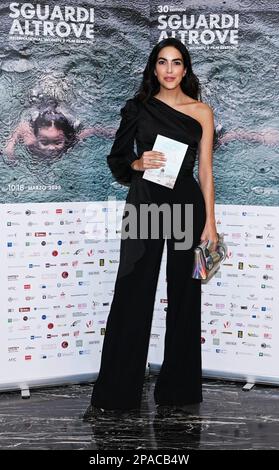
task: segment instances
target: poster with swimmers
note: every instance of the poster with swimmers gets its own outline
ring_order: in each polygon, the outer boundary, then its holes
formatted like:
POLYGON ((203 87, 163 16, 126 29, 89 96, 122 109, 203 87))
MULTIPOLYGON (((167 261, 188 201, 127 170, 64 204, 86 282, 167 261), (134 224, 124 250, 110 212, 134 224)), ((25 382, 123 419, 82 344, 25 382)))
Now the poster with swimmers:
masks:
MULTIPOLYGON (((279 142, 277 56, 279 41, 277 32, 279 19, 278 2, 265 0, 259 2, 234 0, 227 2, 218 0, 187 2, 174 0, 163 4, 151 3, 150 41, 154 43, 171 36, 181 40, 188 46, 192 59, 193 69, 200 79, 202 91, 202 99, 213 107, 215 121, 214 170, 216 208, 215 213, 218 232, 226 234, 224 239, 229 248, 227 257, 221 268, 208 284, 202 285, 202 326, 201 337, 204 375, 236 378, 241 380, 279 383, 278 368, 279 343, 278 338, 279 269, 277 261, 279 246, 279 170, 278 147, 279 142)), ((163 297, 163 290, 155 306, 155 321, 151 339, 149 360, 157 369, 163 358, 164 342, 164 318, 161 305, 163 297)), ((163 286, 164 273, 159 285, 163 286)))
POLYGON ((120 222, 122 210, 117 208, 127 194, 127 188, 115 182, 107 165, 107 159, 120 119, 120 109, 136 89, 149 48, 149 3, 144 1, 137 5, 131 0, 99 0, 35 1, 26 2, 2 1, 0 7, 0 261, 1 266, 0 275, 2 314, 0 318, 0 390, 16 388, 23 382, 28 385, 75 381, 92 379, 98 370, 107 314, 112 296, 119 255, 119 234, 111 243, 107 243, 108 215, 107 202, 109 196, 117 199, 116 222, 120 222))
POLYGON ((50 0, 45 4, 39 1, 23 2, 2 2, 0 9, 0 47, 1 51, 0 102, 1 115, 0 162, 0 203, 63 201, 81 201, 104 200, 111 194, 121 200, 128 190, 114 182, 106 161, 120 118, 120 109, 135 89, 149 46, 149 3, 143 2, 135 8, 131 0, 126 1, 124 9, 121 1, 98 2, 94 0, 61 2, 50 0))
POLYGON ((221 204, 242 204, 266 206, 278 206, 279 196, 279 186, 278 182, 279 168, 278 150, 279 146, 279 133, 278 110, 279 104, 276 51, 279 45, 278 29, 279 25, 278 1, 274 0, 265 0, 258 2, 233 0, 225 2, 219 0, 184 2, 173 0, 169 2, 151 2, 151 20, 150 39, 152 43, 171 36, 181 40, 187 45, 191 54, 194 70, 200 79, 202 90, 202 99, 213 107, 215 122, 214 172, 216 185, 216 203, 221 204))

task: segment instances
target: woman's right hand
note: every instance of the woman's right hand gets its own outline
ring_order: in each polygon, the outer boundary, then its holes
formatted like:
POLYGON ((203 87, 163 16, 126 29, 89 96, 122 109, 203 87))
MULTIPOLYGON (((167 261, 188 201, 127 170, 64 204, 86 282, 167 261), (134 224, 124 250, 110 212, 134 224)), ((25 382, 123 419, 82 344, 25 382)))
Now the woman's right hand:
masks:
POLYGON ((145 151, 139 159, 137 159, 133 162, 132 162, 131 166, 134 170, 143 171, 147 169, 155 168, 159 168, 163 166, 165 166, 166 157, 165 157, 163 152, 155 151, 156 150, 152 150, 150 151, 145 151))

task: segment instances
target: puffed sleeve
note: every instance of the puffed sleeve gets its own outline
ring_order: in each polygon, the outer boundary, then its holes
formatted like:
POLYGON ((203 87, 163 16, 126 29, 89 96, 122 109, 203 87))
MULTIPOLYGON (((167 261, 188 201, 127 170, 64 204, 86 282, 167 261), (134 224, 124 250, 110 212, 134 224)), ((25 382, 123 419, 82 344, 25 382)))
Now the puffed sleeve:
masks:
POLYGON ((134 141, 139 113, 139 103, 134 99, 128 99, 124 107, 122 107, 120 111, 121 117, 120 125, 115 135, 115 139, 109 154, 107 157, 107 163, 114 177, 120 184, 128 186, 130 185, 133 173, 138 172, 131 167, 131 163, 140 157, 138 157, 134 150, 134 141))

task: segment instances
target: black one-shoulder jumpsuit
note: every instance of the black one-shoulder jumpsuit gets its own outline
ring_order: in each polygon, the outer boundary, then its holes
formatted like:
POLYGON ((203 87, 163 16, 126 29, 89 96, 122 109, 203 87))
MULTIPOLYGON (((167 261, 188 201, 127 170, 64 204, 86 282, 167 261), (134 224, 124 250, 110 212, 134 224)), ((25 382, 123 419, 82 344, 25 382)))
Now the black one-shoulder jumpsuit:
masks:
MULTIPOLYGON (((122 118, 110 154, 107 158, 108 164, 116 180, 124 184, 130 185, 126 201, 135 205, 139 210, 140 204, 154 203, 160 204, 193 204, 193 243, 190 249, 180 250, 174 249, 175 236, 164 239, 163 233, 158 239, 146 238, 134 238, 121 239, 119 264, 111 306, 107 321, 102 351, 99 374, 93 386, 91 401, 92 405, 105 409, 140 409, 143 390, 156 291, 164 243, 167 242, 167 258, 166 273, 168 302, 167 307, 163 362, 154 387, 154 399, 156 404, 169 405, 181 405, 202 402, 201 329, 201 281, 192 278, 195 245, 199 244, 206 218, 204 197, 199 185, 193 175, 193 171, 199 142, 202 136, 202 126, 196 119, 177 110, 157 98, 152 96, 145 104, 136 98, 128 99, 121 111, 122 118), (143 172, 132 169, 130 164, 144 152, 151 149, 158 134, 189 144, 173 189, 142 178, 143 172), (137 146, 137 154, 134 150, 135 141, 137 146)), ((182 219, 185 211, 181 210, 182 219)))

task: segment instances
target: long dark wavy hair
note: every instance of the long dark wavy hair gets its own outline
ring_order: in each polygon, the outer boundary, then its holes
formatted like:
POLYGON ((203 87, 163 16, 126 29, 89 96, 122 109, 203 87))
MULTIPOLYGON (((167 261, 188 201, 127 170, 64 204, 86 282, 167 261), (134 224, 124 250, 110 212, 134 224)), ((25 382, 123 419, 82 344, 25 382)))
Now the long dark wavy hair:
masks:
POLYGON ((182 91, 187 95, 195 99, 202 101, 201 96, 201 86, 198 78, 193 72, 190 54, 184 44, 179 40, 175 38, 166 38, 155 45, 150 54, 145 68, 143 74, 143 78, 140 86, 135 96, 139 101, 145 102, 152 96, 159 92, 160 88, 160 84, 154 72, 155 67, 158 55, 162 48, 169 46, 175 47, 182 55, 184 66, 187 70, 180 84, 182 91))

